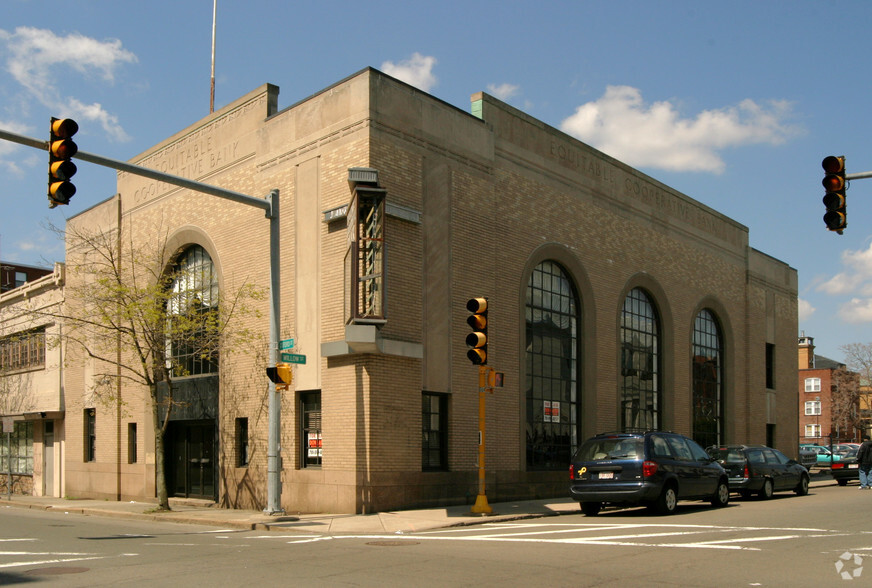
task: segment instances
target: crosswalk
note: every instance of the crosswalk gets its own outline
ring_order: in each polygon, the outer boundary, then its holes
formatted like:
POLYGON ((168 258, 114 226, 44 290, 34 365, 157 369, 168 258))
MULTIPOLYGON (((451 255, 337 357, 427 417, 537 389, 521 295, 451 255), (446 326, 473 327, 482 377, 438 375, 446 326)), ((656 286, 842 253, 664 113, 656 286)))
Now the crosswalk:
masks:
POLYGON ((349 539, 428 541, 543 543, 612 546, 763 551, 768 543, 798 540, 856 536, 860 539, 862 535, 833 529, 805 527, 785 527, 694 525, 651 523, 646 524, 546 523, 516 523, 498 523, 406 534, 366 535, 296 536, 287 538, 288 543, 312 542, 328 539, 336 540, 349 539))

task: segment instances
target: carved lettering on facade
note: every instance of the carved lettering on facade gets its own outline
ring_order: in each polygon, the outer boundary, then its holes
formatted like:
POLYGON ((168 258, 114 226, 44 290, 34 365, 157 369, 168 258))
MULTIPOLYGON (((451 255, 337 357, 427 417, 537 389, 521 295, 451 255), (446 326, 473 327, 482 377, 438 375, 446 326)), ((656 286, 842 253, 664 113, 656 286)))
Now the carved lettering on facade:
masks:
MULTIPOLYGON (((230 164, 252 150, 241 146, 241 140, 247 144, 246 135, 235 129, 230 129, 224 133, 219 132, 222 128, 248 114, 259 117, 265 110, 266 96, 261 96, 227 114, 175 141, 159 151, 139 160, 136 164, 157 170, 161 172, 194 180, 198 180, 204 176, 230 164)), ((119 174, 119 184, 125 180, 134 184, 132 205, 138 205, 175 187, 165 183, 125 174, 119 174)))
POLYGON ((638 179, 627 176, 624 181, 624 188, 625 194, 650 207, 657 211, 684 222, 705 231, 709 234, 734 245, 742 245, 742 240, 739 230, 730 225, 703 208, 680 198, 673 194, 638 179))
MULTIPOLYGON (((714 215, 709 211, 656 186, 632 176, 625 176, 623 183, 625 195, 661 213, 693 226, 734 245, 742 246, 743 240, 740 230, 714 215)), ((617 188, 620 184, 619 176, 621 172, 614 166, 571 145, 552 140, 548 155, 564 166, 575 170, 584 175, 617 188)))
POLYGON ((579 150, 568 145, 552 141, 550 148, 550 155, 564 165, 577 170, 585 175, 613 185, 615 184, 615 171, 613 167, 605 163, 600 159, 588 156, 579 150))

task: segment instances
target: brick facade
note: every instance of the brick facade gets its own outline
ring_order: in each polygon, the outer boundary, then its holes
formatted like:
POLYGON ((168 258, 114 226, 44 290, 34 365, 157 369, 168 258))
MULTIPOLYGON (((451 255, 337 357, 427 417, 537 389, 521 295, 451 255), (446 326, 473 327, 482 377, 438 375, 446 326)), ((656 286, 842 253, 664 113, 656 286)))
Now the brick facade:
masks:
MULTIPOLYGON (((281 235, 281 338, 291 337, 308 362, 294 367, 294 388, 282 395, 282 506, 288 511, 359 512, 472 501, 477 491, 478 407, 477 369, 466 360, 466 299, 481 295, 489 298, 489 364, 505 374, 505 386, 487 397, 487 492, 491 501, 565 495, 566 467, 541 472, 527 468, 525 298, 531 271, 542 261, 555 261, 568 273, 579 296, 577 438, 620 427, 620 311, 633 287, 648 292, 660 321, 659 376, 661 427, 689 434, 693 427, 691 346, 695 317, 703 308, 714 312, 722 330, 723 441, 761 443, 773 434, 775 446, 793 456, 797 442, 797 377, 793 354, 797 329, 797 277, 794 269, 749 247, 746 227, 484 93, 472 96, 473 116, 369 68, 283 111, 276 110, 278 88, 267 84, 134 158, 133 163, 260 197, 278 188, 281 235), (386 255, 386 308, 384 324, 346 324, 346 222, 341 208, 350 203, 349 168, 373 168, 390 207, 384 226, 386 255), (447 469, 422 471, 422 391, 447 398, 447 469), (301 394, 320 392, 323 446, 320 467, 306 467, 300 408, 301 394), (766 344, 774 346, 774 386, 766 388, 766 344)), ((248 282, 268 288, 268 225, 262 210, 120 172, 117 195, 69 221, 79 226, 118 228, 136 242, 155 238, 159 226, 175 248, 197 243, 212 256, 222 293, 248 282)), ((68 495, 150 499, 154 494, 154 440, 143 390, 127 385, 121 392, 124 410, 89 399, 89 367, 84 359, 66 370, 66 486, 68 495), (97 460, 82 460, 85 409, 96 409, 97 460), (135 423, 142 454, 138 463, 126 463, 128 424, 135 423)), ((266 498, 266 322, 263 318, 263 346, 222 354, 215 419, 215 498, 222 506, 263 508, 266 498), (250 463, 237 468, 235 421, 248 418, 250 463)), ((75 252, 68 252, 68 265, 76 264, 75 252)))

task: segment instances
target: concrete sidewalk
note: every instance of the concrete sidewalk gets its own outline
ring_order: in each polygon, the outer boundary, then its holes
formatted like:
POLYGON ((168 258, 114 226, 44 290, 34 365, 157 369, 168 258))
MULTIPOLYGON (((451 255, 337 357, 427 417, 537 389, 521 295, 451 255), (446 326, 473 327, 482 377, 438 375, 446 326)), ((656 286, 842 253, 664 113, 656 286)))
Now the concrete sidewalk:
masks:
MULTIPOLYGON (((269 515, 260 511, 217 508, 213 502, 170 498, 170 512, 155 511, 155 503, 141 502, 123 502, 88 499, 68 499, 12 495, 11 500, 4 493, 0 498, 0 510, 13 507, 37 509, 54 512, 132 518, 144 520, 196 524, 235 529, 327 534, 364 534, 401 533, 502 521, 580 513, 579 505, 568 497, 495 503, 490 503, 493 513, 485 516, 470 513, 470 505, 462 505, 424 509, 382 512, 364 515, 346 514, 299 514, 269 515)), ((811 487, 835 485, 832 478, 812 476, 811 487)))
POLYGON ((580 512, 578 504, 568 498, 520 501, 490 504, 493 513, 489 515, 470 514, 470 505, 463 505, 415 510, 390 511, 364 515, 346 514, 294 514, 270 515, 260 511, 217 508, 212 502, 177 499, 170 499, 171 512, 155 511, 156 503, 138 502, 123 502, 88 499, 69 499, 12 495, 11 500, 5 494, 0 496, 0 510, 13 507, 37 509, 53 512, 131 518, 156 521, 197 524, 236 529, 328 534, 358 533, 363 534, 400 533, 489 522, 549 516, 580 512))

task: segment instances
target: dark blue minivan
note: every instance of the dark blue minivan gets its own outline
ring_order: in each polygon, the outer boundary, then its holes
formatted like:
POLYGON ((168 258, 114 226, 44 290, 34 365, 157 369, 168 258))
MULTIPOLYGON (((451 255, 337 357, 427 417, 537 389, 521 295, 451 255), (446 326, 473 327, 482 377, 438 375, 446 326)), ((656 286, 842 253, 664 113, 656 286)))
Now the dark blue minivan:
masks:
POLYGON ((570 468, 570 496, 580 503, 582 511, 589 516, 597 515, 604 505, 644 505, 662 514, 673 514, 679 500, 708 500, 716 508, 728 505, 730 493, 727 472, 694 441, 682 435, 668 432, 653 431, 642 433, 610 433, 598 435, 584 442, 572 458, 570 468))

